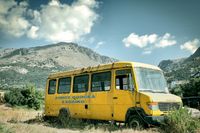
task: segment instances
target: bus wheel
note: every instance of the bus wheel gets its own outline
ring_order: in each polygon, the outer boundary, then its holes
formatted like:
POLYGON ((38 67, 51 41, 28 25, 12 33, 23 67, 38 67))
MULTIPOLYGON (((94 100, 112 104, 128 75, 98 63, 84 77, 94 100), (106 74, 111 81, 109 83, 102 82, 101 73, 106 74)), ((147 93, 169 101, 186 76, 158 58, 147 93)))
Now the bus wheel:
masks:
POLYGON ((67 110, 68 109, 61 109, 59 113, 58 118, 62 126, 65 127, 69 124, 70 118, 70 116, 67 110))
POLYGON ((133 115, 132 117, 131 115, 128 121, 128 126, 131 128, 136 129, 140 129, 144 128, 144 124, 142 120, 139 116, 133 115))

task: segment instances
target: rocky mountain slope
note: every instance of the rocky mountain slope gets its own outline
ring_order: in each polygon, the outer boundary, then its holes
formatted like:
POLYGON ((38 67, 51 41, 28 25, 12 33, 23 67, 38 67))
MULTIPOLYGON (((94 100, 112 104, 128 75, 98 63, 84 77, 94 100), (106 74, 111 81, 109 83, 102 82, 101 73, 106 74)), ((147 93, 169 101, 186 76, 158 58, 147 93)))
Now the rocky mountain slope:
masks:
POLYGON ((23 85, 27 83, 33 83, 39 87, 44 87, 46 78, 49 73, 58 71, 67 70, 71 69, 76 68, 91 66, 108 63, 116 61, 115 59, 100 55, 88 48, 83 47, 73 43, 66 43, 62 42, 60 43, 43 46, 28 48, 21 48, 17 49, 13 48, 5 49, 0 49, 0 86, 6 86, 23 85))
POLYGON ((166 78, 167 76, 167 80, 170 84, 171 81, 183 80, 187 80, 191 78, 194 74, 200 71, 200 47, 199 47, 194 54, 187 58, 178 59, 174 60, 164 60, 159 63, 159 67, 164 71, 166 78))

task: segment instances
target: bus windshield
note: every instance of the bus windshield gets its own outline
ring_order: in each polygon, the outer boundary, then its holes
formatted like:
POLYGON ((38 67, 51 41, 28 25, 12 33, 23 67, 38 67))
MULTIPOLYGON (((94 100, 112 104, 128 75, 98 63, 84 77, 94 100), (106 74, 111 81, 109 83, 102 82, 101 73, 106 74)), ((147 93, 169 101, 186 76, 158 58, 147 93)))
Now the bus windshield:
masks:
POLYGON ((139 91, 155 92, 160 93, 168 93, 168 89, 167 86, 166 81, 162 72, 163 71, 151 69, 147 68, 137 67, 135 68, 136 74, 136 75, 139 91))

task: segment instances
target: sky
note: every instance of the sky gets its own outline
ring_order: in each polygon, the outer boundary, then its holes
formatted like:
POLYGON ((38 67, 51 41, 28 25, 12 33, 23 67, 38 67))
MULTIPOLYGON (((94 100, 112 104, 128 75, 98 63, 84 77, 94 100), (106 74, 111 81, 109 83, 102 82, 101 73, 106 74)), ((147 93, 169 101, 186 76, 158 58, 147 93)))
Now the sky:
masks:
POLYGON ((95 0, 22 0, 0 0, 0 48, 13 48, 32 47, 61 42, 73 42, 86 47, 90 48, 98 53, 124 61, 134 61, 158 65, 160 61, 170 59, 176 59, 190 56, 200 45, 200 0, 95 0))

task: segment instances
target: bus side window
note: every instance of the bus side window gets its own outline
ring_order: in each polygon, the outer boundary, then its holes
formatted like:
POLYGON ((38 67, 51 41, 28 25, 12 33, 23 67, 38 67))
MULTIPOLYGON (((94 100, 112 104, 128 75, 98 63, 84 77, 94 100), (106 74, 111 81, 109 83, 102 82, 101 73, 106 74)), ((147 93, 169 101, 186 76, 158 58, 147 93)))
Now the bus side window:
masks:
POLYGON ((128 74, 132 73, 131 72, 131 70, 130 69, 126 69, 124 70, 117 70, 116 73, 116 81, 115 79, 116 85, 116 89, 121 90, 126 90, 130 89, 129 86, 129 79, 128 74))
POLYGON ((56 79, 51 79, 53 80, 49 80, 48 93, 49 94, 55 94, 56 90, 56 79))
POLYGON ((92 74, 92 84, 91 88, 92 86, 91 90, 92 92, 101 91, 108 91, 110 90, 111 80, 111 72, 109 71, 110 72, 106 72, 96 73, 92 74))
POLYGON ((88 90, 89 75, 82 75, 80 76, 76 76, 74 77, 73 92, 76 93, 83 92, 87 92, 88 90))
POLYGON ((60 78, 58 84, 58 92, 59 94, 64 93, 69 93, 71 88, 71 77, 66 77, 68 78, 60 78))

